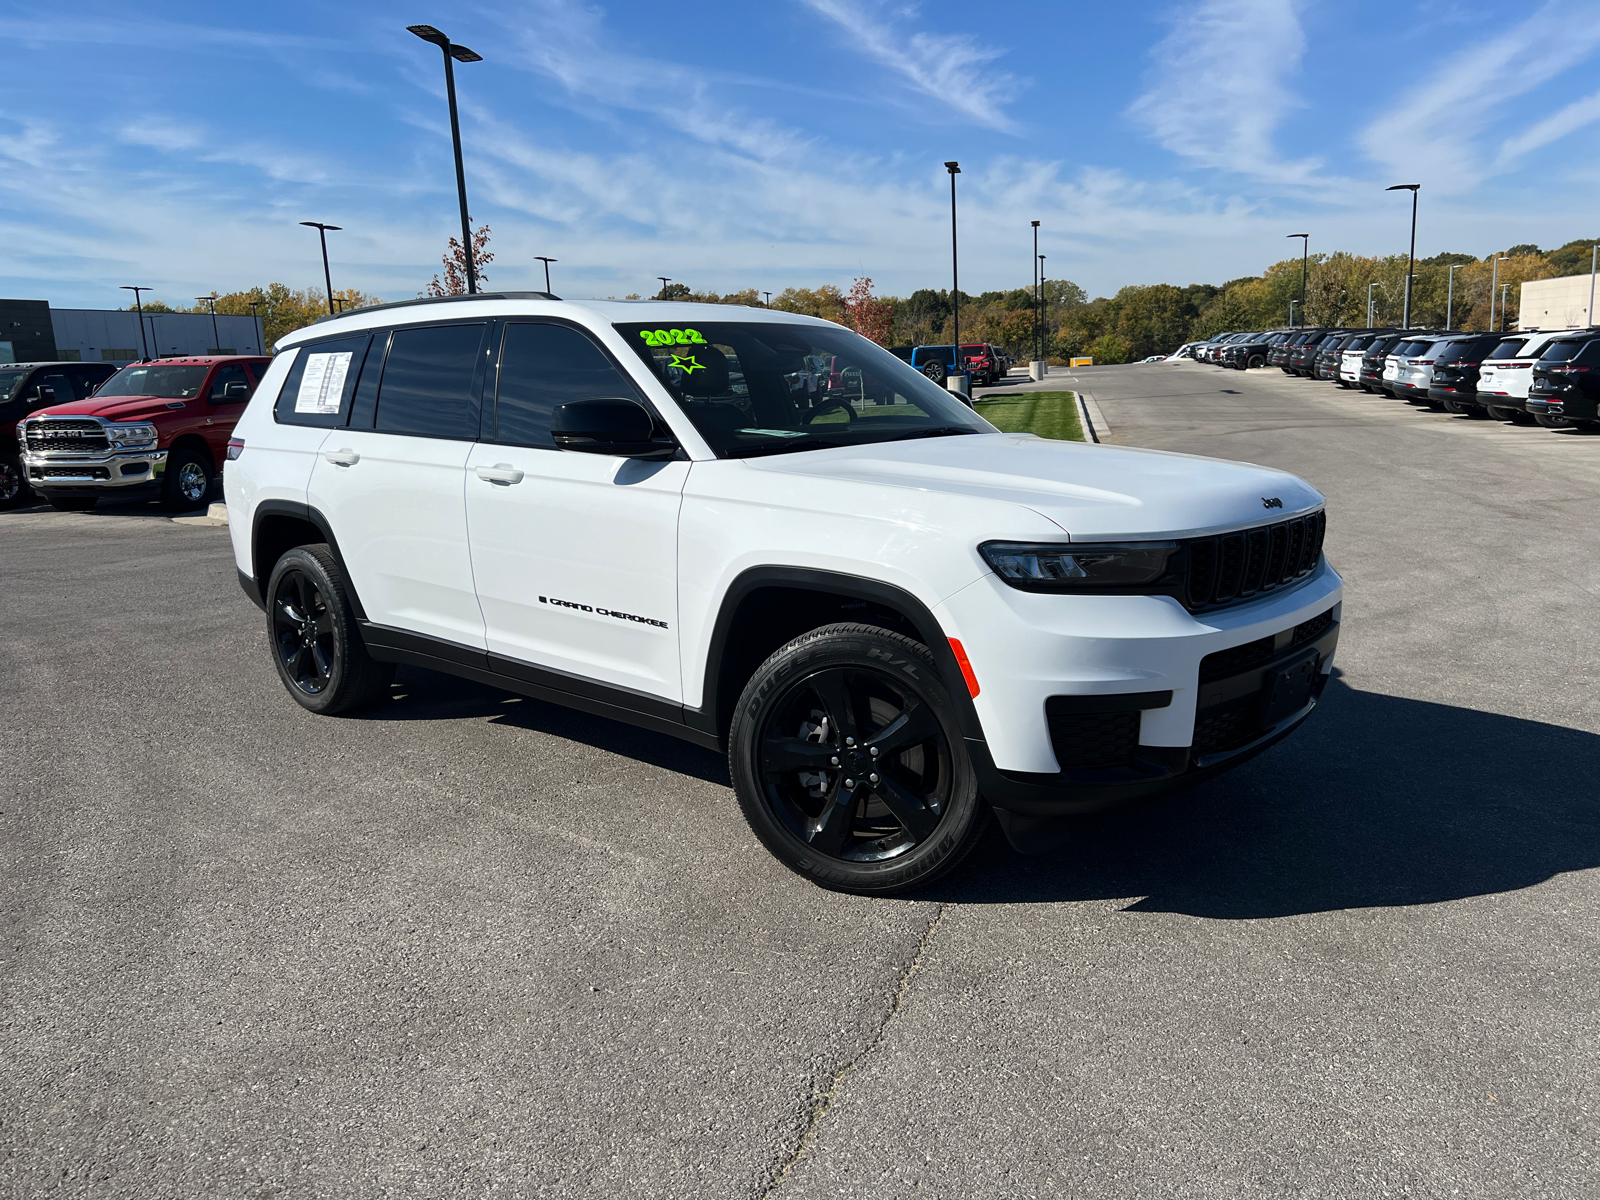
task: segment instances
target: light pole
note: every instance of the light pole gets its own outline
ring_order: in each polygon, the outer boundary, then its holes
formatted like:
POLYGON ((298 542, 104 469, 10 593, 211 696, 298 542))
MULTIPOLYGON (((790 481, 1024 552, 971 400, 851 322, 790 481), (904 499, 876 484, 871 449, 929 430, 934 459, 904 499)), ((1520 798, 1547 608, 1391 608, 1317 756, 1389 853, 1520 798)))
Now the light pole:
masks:
POLYGON ((1410 318, 1414 264, 1417 209, 1417 197, 1420 184, 1403 184, 1387 187, 1385 191, 1410 190, 1413 195, 1413 206, 1410 247, 1408 258, 1408 270, 1406 281, 1403 322, 1402 328, 1410 329, 1410 318))
POLYGON ((215 307, 216 294, 205 296, 196 297, 196 301, 208 304, 213 325, 213 342, 212 353, 220 353, 220 338, 217 326, 215 307))
POLYGON ((1452 264, 1449 268, 1447 302, 1447 317, 1446 326, 1447 332, 1453 328, 1453 280, 1454 272, 1459 268, 1459 264, 1452 264))
MULTIPOLYGON (((1034 346, 1035 353, 1033 357, 1035 361, 1042 357, 1040 353, 1041 340, 1040 291, 1038 279, 1038 265, 1036 260, 1034 272, 1035 341, 1034 346)), ((1040 221, 1034 219, 1031 223, 1033 231, 1033 249, 1035 261, 1038 257, 1038 232, 1040 225, 1040 221)))
POLYGON ((1045 263, 1046 255, 1037 255, 1039 266, 1038 273, 1039 281, 1041 321, 1040 322, 1040 345, 1041 357, 1044 357, 1044 343, 1047 337, 1047 330, 1045 280, 1045 263))
POLYGON ((1506 301, 1510 284, 1501 285, 1501 302, 1500 306, 1501 320, 1501 332, 1505 332, 1506 312, 1506 301))
MULTIPOLYGON (((949 161, 944 164, 950 177, 952 225, 952 294, 954 344, 953 348, 954 368, 965 375, 959 327, 959 302, 956 203, 956 177, 960 172, 959 162, 949 161)), ((970 394, 970 383, 968 383, 966 394, 970 394)))
POLYGON ((342 228, 314 221, 301 221, 301 225, 318 229, 321 241, 322 255, 324 264, 329 314, 337 312, 333 300, 333 291, 331 285, 331 277, 325 236, 327 231, 338 231, 342 228))
POLYGON ((546 281, 546 294, 550 293, 551 287, 549 271, 549 267, 551 263, 560 261, 552 257, 544 256, 534 256, 537 260, 543 262, 546 281))
MULTIPOLYGON (((1498 288, 1498 262, 1509 260, 1509 256, 1495 256, 1492 265, 1491 292, 1491 312, 1490 331, 1495 332, 1495 312, 1496 292, 1498 288)), ((1503 311, 1502 313, 1502 325, 1503 323, 1503 311)))
POLYGON ((1375 282, 1369 282, 1368 289, 1368 302, 1367 306, 1368 328, 1372 328, 1374 324, 1372 289, 1378 284, 1375 282))
POLYGON ((258 325, 258 353, 264 353, 264 329, 257 310, 262 301, 250 301, 246 303, 251 309, 253 321, 258 325))
POLYGON ((658 298, 664 300, 666 299, 666 287, 669 282, 671 282, 670 277, 657 277, 662 283, 662 289, 658 298))
POLYGON ((1291 328, 1295 328, 1295 321, 1294 316, 1295 308, 1301 301, 1292 298, 1290 302, 1289 317, 1289 324, 1291 328))
POLYGON ((1309 233, 1297 233, 1285 236, 1291 239, 1297 237, 1303 239, 1302 290, 1300 299, 1301 319, 1303 325, 1305 317, 1305 304, 1307 292, 1308 252, 1309 233))
POLYGON ((770 308, 770 298, 772 293, 769 290, 762 293, 765 298, 765 307, 770 308))
POLYGON ((431 25, 413 25, 406 28, 423 40, 438 45, 443 53, 462 229, 462 244, 466 267, 468 295, 477 293, 477 282, 466 192, 452 60, 468 63, 482 61, 482 56, 464 46, 452 44, 447 36, 431 25))
POLYGON ((141 338, 142 361, 147 361, 149 357, 143 320, 141 297, 142 290, 154 290, 148 287, 125 285, 121 285, 118 290, 130 290, 134 292, 141 338))

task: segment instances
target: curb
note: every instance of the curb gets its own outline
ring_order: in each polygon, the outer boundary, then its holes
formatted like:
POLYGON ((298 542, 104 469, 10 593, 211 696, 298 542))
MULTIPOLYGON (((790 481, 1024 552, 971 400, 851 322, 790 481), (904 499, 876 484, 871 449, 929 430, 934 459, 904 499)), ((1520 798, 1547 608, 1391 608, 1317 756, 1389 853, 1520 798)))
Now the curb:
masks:
POLYGON ((229 525, 227 506, 222 503, 212 503, 204 515, 189 515, 170 518, 175 523, 194 526, 225 526, 229 525))
POLYGON ((1109 426, 1097 403, 1092 396, 1080 390, 1075 392, 1080 419, 1089 441, 1098 444, 1103 443, 1110 434, 1109 426))

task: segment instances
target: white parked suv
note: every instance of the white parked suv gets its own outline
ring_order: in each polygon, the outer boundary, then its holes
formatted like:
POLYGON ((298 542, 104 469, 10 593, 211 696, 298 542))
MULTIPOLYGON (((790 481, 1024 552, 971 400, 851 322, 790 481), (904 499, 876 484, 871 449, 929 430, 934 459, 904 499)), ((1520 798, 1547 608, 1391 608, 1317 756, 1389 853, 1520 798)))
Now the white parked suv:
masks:
POLYGON ((1492 418, 1530 424, 1534 419, 1527 413, 1527 402, 1532 379, 1532 368, 1551 341, 1574 331, 1570 329, 1521 331, 1510 334, 1482 361, 1476 386, 1478 399, 1492 418))
POLYGON ((881 894, 921 884, 961 862, 994 812, 1020 850, 1046 846, 1064 817, 1224 772, 1286 735, 1311 713, 1329 677, 1339 629, 1341 580, 1323 556, 1323 496, 1279 471, 1194 457, 1001 433, 895 356, 836 324, 776 311, 683 303, 564 302, 537 292, 378 305, 290 334, 236 428, 224 480, 240 583, 265 613, 268 650, 289 695, 310 711, 333 714, 384 699, 397 662, 455 674, 727 751, 736 796, 753 830, 783 863, 828 887, 881 894))

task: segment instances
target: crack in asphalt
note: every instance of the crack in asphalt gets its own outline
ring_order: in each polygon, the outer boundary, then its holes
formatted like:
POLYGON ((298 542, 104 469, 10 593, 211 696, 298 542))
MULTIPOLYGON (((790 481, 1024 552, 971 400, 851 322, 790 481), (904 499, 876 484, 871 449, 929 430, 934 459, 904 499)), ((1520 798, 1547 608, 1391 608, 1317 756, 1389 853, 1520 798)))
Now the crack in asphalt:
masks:
POLYGON ((845 1079, 871 1057, 884 1042, 890 1025, 901 1010, 911 981, 920 968, 924 955, 952 902, 942 902, 925 929, 909 962, 901 974, 889 1004, 866 1046, 854 1057, 834 1072, 824 1088, 814 1092, 811 1110, 793 1149, 756 1200, 767 1200, 776 1193, 789 1175, 805 1156, 818 1137, 821 1125, 830 1110, 845 1079))

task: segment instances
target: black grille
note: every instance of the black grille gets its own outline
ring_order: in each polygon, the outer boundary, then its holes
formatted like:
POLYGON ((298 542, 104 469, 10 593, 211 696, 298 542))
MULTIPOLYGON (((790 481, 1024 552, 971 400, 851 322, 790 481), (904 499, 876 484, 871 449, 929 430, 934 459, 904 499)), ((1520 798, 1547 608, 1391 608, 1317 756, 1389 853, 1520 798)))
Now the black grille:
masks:
POLYGON ((1259 733, 1259 704, 1253 700, 1246 704, 1233 706, 1202 714, 1195 727, 1193 751, 1196 757, 1236 748, 1253 740, 1259 733))
POLYGON ((110 449, 103 426, 97 421, 89 419, 49 418, 27 422, 26 429, 28 449, 33 452, 104 453, 110 449))
POLYGON ((1102 769, 1131 765, 1137 748, 1141 713, 1137 711, 1096 713, 1049 713, 1047 717, 1052 744, 1061 769, 1102 769))
POLYGON ((1246 531, 1188 540, 1184 603, 1191 612, 1227 605, 1289 584, 1313 572, 1320 560, 1326 525, 1325 513, 1319 512, 1246 531))
POLYGON ((1331 608, 1320 615, 1298 625, 1295 628, 1291 645, 1297 646, 1316 639, 1333 624, 1333 611, 1331 608))
POLYGON ((1267 662, 1273 655, 1274 637, 1270 635, 1255 641, 1209 654, 1202 659, 1199 668, 1199 682, 1205 682, 1231 676, 1267 662))

